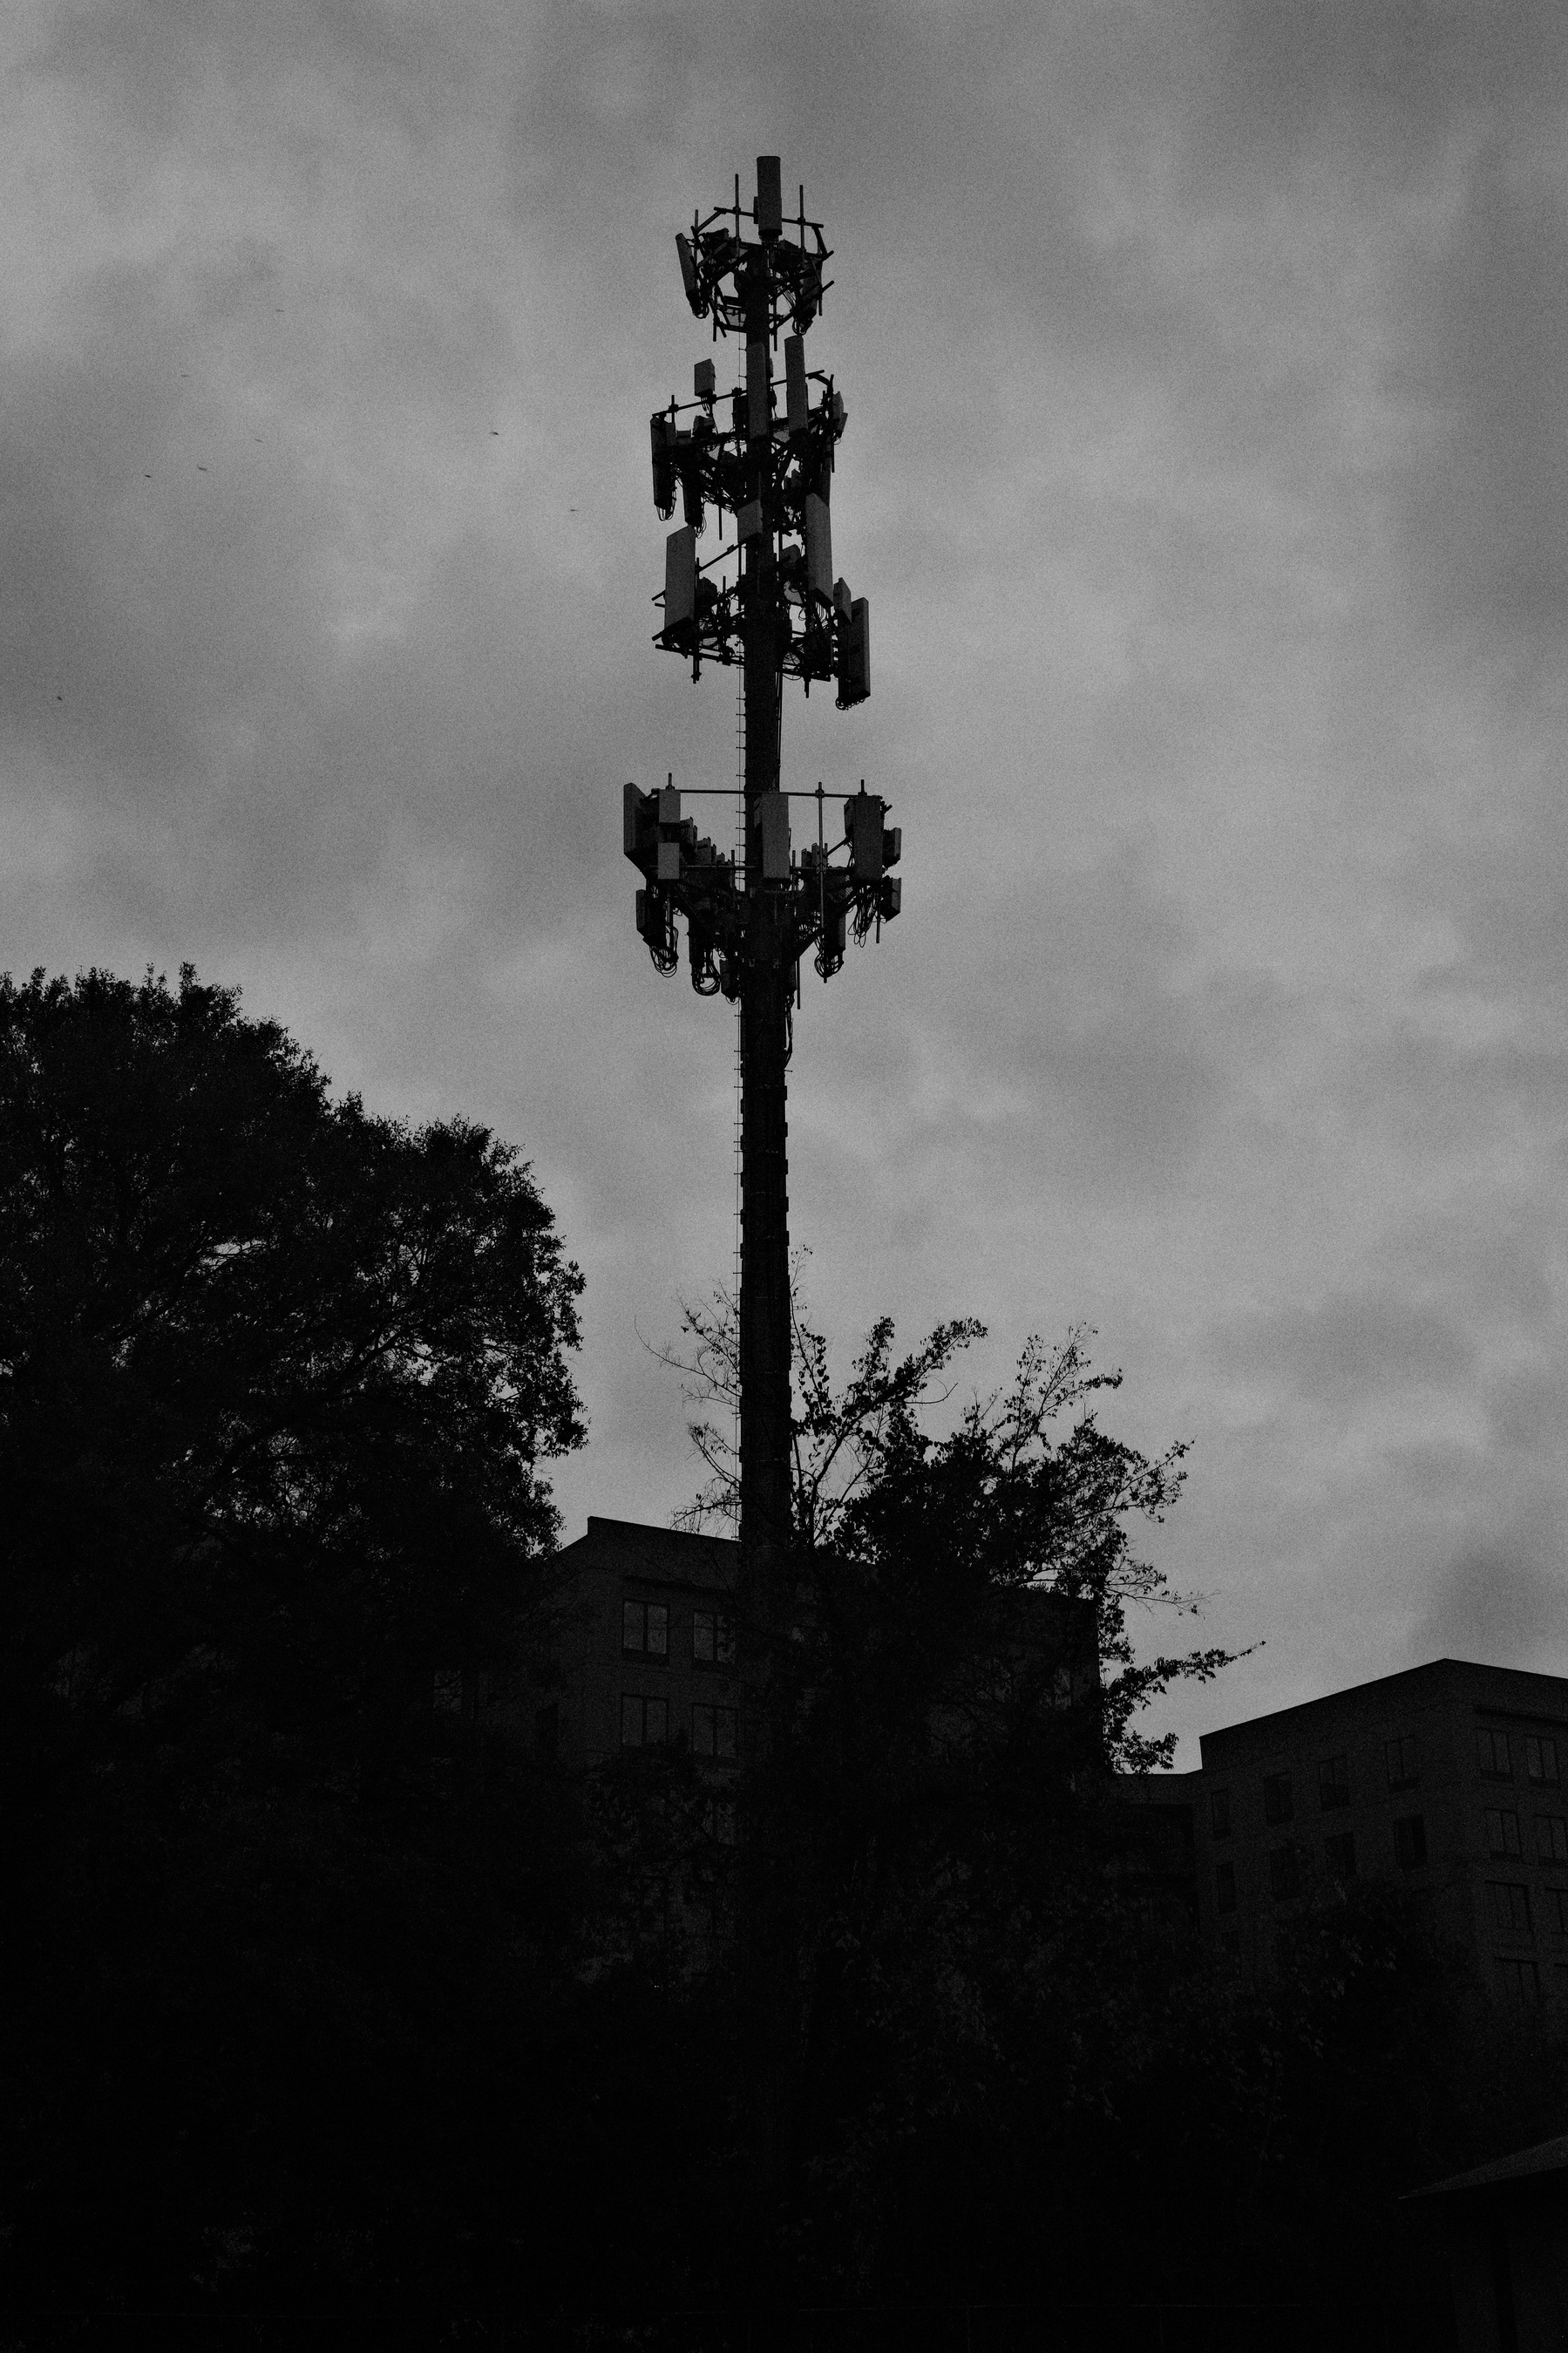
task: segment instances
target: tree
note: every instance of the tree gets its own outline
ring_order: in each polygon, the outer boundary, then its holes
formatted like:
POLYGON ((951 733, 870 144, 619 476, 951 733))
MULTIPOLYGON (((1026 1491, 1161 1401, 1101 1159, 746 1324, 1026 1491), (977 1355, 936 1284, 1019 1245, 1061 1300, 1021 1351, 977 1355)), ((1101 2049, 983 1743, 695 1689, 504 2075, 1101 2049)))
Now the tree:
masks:
MULTIPOLYGON (((841 1390, 796 1294, 794 1553, 752 1641, 766 1745, 745 1773, 735 1953, 746 2132, 736 2145, 736 2179, 750 2181, 749 2242, 756 2267, 783 2263, 796 2293, 959 2296, 1023 2291, 1016 2250, 1038 2243, 1038 2212, 1061 2197, 1080 2122, 1107 2095, 1109 2055, 1142 2013, 1151 1960, 1110 1871, 1114 1771, 1164 1763, 1173 1743, 1139 1729, 1136 1714, 1178 1677, 1212 1677, 1227 1661, 1215 1648, 1139 1660, 1127 1620, 1135 1607, 1192 1610, 1132 1545, 1130 1523, 1159 1523, 1181 1493, 1185 1446, 1151 1459, 1100 1430, 1094 1407, 1121 1377, 1091 1371, 1081 1328, 1053 1350, 1031 1341, 1010 1383, 951 1411, 957 1361, 984 1331, 974 1321, 947 1323, 900 1359, 889 1319, 875 1325, 841 1390)), ((662 1355, 682 1371, 697 1409, 691 1431, 710 1473, 687 1523, 734 1519, 737 1466, 720 1407, 734 1400, 733 1303, 723 1293, 683 1312, 682 1336, 662 1355)))
POLYGON ((14 1563, 4 1712, 35 1768, 133 1701, 144 1705, 245 1628, 247 1648, 364 1696, 374 1686, 406 1698, 432 1660, 462 1658, 475 1618, 552 1544, 556 1524, 542 1465, 583 1435, 563 1351, 575 1344, 579 1288, 527 1167, 483 1129, 453 1120, 416 1131, 331 1098, 320 1071, 276 1024, 242 1018, 235 990, 202 986, 186 967, 175 995, 162 979, 0 980, 0 1455, 14 1563))
POLYGON ((407 2138, 436 2018, 489 2019, 489 2077, 501 2074, 496 2020, 543 1969, 552 1821, 475 1728, 431 1711, 436 1671, 503 1658, 542 1612, 556 1522, 545 1467, 584 1434, 569 1366, 581 1283, 526 1164, 483 1128, 455 1119, 415 1129, 332 1097, 316 1064, 276 1023, 242 1018, 237 995, 184 971, 175 991, 158 976, 0 979, 0 1733, 7 1796, 0 1840, 17 1937, 5 2056, 13 2259, 24 2267, 87 2210, 96 2229, 72 2259, 184 2289, 204 2231, 282 2232, 289 2200, 353 2238, 372 2182, 385 2188, 378 2228, 413 2200, 439 2136, 407 2138))
MULTIPOLYGON (((879 1322, 840 1389, 796 1300, 795 1625, 767 1653, 769 1750, 745 1774, 746 1835, 736 1860, 734 2234, 778 2300, 1030 2306, 1046 2335, 1075 2334, 1068 2307, 1159 2304, 1213 2306, 1176 2324, 1211 2342, 1440 2343, 1448 2321, 1442 2253, 1404 2195, 1422 2182, 1545 2136, 1561 2116, 1568 2050, 1548 2010, 1520 2032, 1499 2019, 1414 1892, 1371 1883, 1335 1890, 1278 1926, 1278 1971, 1261 1989, 1152 1926, 1115 1869, 1116 1767, 1144 1769, 1169 1752, 1136 1718, 1178 1676, 1212 1677, 1226 1662, 1214 1648, 1140 1660, 1130 1635, 1133 1611, 1174 1601, 1131 1532, 1163 1516, 1180 1493, 1185 1449, 1149 1459, 1102 1431, 1094 1409, 1118 1379, 1090 1371, 1081 1329, 1053 1351, 1031 1343, 1006 1388, 958 1403, 953 1375, 979 1326, 950 1323, 901 1359, 879 1322), (1049 1676, 1028 1672, 1027 1609, 1044 1594, 1092 1609, 1107 1674, 1089 1707, 1055 1708, 1049 1676)), ((725 1414, 735 1395, 731 1302, 719 1293, 664 1353, 689 1383, 707 1482, 688 1520, 732 1519, 736 1482, 725 1414)), ((1128 2342, 1154 2323, 1127 2315, 1128 2342)))
MULTIPOLYGON (((1137 1661, 1127 1623, 1130 1608, 1195 1618, 1198 1603, 1172 1591, 1162 1570, 1132 1551, 1128 1521, 1161 1522, 1182 1493, 1186 1441, 1152 1460, 1100 1430, 1091 1400, 1120 1387, 1122 1375, 1091 1370, 1087 1326, 1074 1326, 1055 1351, 1031 1338, 1008 1388, 973 1397, 946 1437, 931 1436, 922 1421, 952 1400, 957 1359, 986 1334, 977 1319, 949 1320, 897 1362, 891 1318, 875 1324, 840 1390, 833 1383, 826 1341, 804 1311, 797 1269, 793 1293, 795 1534, 798 1557, 842 1584, 850 1563, 877 1581, 889 1603, 901 1577, 926 1586, 917 1615, 946 1623, 953 1608, 973 1611, 984 1596, 1047 1591, 1092 1606, 1102 1674, 1100 1701, 1105 1761, 1126 1771, 1168 1764, 1174 1736, 1147 1737, 1134 1726, 1135 1715, 1178 1679, 1211 1679, 1232 1655, 1214 1647, 1137 1661), (1066 1436, 1055 1440, 1053 1426, 1071 1415, 1066 1436)), ((682 1302, 680 1337, 657 1355, 683 1376, 695 1413, 688 1430, 710 1476, 679 1523, 691 1528, 739 1523, 739 1461, 731 1435, 740 1395, 735 1300, 722 1287, 703 1305, 682 1302)))

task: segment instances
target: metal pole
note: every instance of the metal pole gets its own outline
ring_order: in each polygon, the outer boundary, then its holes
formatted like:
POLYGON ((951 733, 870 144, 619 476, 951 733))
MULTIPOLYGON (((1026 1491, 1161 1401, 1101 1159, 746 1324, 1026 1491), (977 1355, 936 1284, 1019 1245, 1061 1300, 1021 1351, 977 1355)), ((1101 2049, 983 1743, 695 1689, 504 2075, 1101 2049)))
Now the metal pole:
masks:
POLYGON ((758 1570, 788 1542, 790 1531, 790 1333, 787 1198, 786 1071, 792 902, 787 889, 763 880, 755 831, 760 797, 779 788, 782 666, 778 632, 775 535, 777 522, 772 406, 772 299, 766 259, 760 252, 745 275, 744 292, 749 402, 747 452, 753 496, 762 508, 762 529, 746 544, 744 583, 745 810, 748 833, 746 939, 742 1005, 742 1274, 740 1307, 740 1364, 742 1397, 741 1542, 748 1566, 758 1570))

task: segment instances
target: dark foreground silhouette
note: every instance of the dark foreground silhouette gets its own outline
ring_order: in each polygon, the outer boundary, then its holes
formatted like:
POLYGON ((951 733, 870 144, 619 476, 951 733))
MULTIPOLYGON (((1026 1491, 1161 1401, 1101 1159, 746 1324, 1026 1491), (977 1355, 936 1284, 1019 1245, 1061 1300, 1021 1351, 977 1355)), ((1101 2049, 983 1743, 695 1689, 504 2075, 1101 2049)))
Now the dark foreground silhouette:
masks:
POLYGON ((1447 2279, 1405 2189, 1561 2127, 1567 2068, 1561 2046, 1501 2021, 1394 1891, 1355 1888, 1300 1920, 1278 1981, 1260 1992, 1205 1968, 1184 1928, 1119 1861, 1115 1767, 1151 1761, 1133 1716, 1174 1672, 1215 1671, 1215 1653, 1135 1667, 1123 1613, 1160 1589, 1126 1531, 1175 1498, 1180 1450, 1152 1462, 1100 1431, 1080 1342, 1028 1355, 1013 1387, 931 1440, 920 1409, 974 1331, 952 1325, 900 1363, 882 1325, 842 1394, 805 1367, 799 1545, 767 1588, 742 1597, 766 1734, 739 1773, 733 1844, 702 1809, 697 1763, 676 1746, 579 1776, 431 1699, 458 1662, 524 1691, 547 1672, 555 1522, 542 1466, 582 1437, 568 1366, 578 1283, 526 1168, 477 1128, 402 1129, 338 1103, 291 1041, 186 974, 178 991, 101 977, 0 988, 0 1699, 5 1926, 0 2258, 10 2343, 110 2341, 153 2314, 165 2342, 339 2341, 352 2321, 458 2343, 847 2347, 1446 2342, 1447 2279), (1035 1670, 1025 1598, 1044 1583, 1092 1612, 1102 1672, 1073 1684, 1035 1670))

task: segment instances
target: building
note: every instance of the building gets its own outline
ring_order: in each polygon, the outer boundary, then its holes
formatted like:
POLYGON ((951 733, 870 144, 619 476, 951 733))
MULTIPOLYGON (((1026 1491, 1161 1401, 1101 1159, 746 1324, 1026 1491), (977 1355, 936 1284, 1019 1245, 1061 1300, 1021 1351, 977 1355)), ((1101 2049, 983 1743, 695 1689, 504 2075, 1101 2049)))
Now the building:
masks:
POLYGON ((1198 1917, 1204 1941, 1261 1981, 1271 1974, 1279 1926, 1325 1892, 1356 1879, 1393 1880, 1420 1894, 1439 1926, 1469 1952, 1496 1994, 1512 2003, 1568 2002, 1568 1679, 1442 1660, 1202 1736, 1194 1841, 1198 1917))
MULTIPOLYGON (((758 1685, 742 1676, 732 1606, 740 1549, 734 1541, 592 1516, 584 1536, 557 1554, 556 1675, 551 1693, 534 1695, 533 1736, 540 1749, 586 1768, 628 1748, 684 1746, 697 1757, 731 1770, 747 1757, 760 1733, 758 1685)), ((1100 1663, 1092 1604, 1028 1588, 996 1598, 963 1654, 955 1656, 929 1722, 934 1745, 957 1750, 987 1737, 1007 1708, 1034 1702, 1056 1715, 1080 1709, 1098 1687, 1100 1663)))
POLYGON ((540 1748, 582 1768, 601 1763, 622 1749, 685 1743, 694 1755, 731 1771, 745 1753, 748 1711, 737 1663, 731 1609, 740 1547, 732 1541, 591 1515, 585 1535, 556 1555, 558 1595, 555 1689, 536 1706, 534 1730, 540 1748))
POLYGON ((1568 2136, 1562 2136, 1413 2193, 1409 2202, 1438 2214, 1449 2270, 1458 2353, 1552 2353, 1568 2342, 1568 2136))
POLYGON ((1177 1772, 1131 1774, 1120 1778, 1114 1834, 1115 1862, 1122 1894, 1133 1897, 1149 1926, 1189 1937, 1199 1925, 1195 1841, 1203 1778, 1201 1769, 1177 1772))
MULTIPOLYGON (((1384 1879, 1415 1891, 1501 1999, 1525 2006, 1568 2003, 1568 1679, 1443 1660, 1202 1736, 1199 1770, 1131 1778, 1121 1786, 1113 1834, 1119 1875, 1172 1927, 1194 1922, 1204 1945, 1262 1983, 1273 1974, 1278 1932, 1314 1901, 1355 1880, 1384 1879)), ((515 1731, 565 1765, 585 1770, 627 1750, 679 1746, 701 1763, 715 1793, 715 1829, 732 1835, 723 1790, 762 1736, 760 1689, 742 1674, 732 1609, 740 1547, 731 1540, 593 1516, 584 1535, 557 1555, 556 1672, 550 1690, 531 1694, 515 1731)), ((939 1748, 982 1739, 1026 1692, 1047 1709, 1077 1712, 1099 1683, 1092 1606, 1040 1590, 1005 1597, 973 1656, 954 1660, 948 1688, 929 1719, 939 1748)))

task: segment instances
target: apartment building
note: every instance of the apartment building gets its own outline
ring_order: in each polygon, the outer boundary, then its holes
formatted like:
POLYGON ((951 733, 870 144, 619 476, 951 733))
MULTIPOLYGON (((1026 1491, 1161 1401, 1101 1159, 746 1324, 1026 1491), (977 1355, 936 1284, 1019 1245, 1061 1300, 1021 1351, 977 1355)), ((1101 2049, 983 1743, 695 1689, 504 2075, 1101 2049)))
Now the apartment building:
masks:
POLYGON ((559 1589, 556 1688, 535 1707, 536 1745, 569 1763, 589 1767, 623 1749, 682 1745, 721 1771, 734 1768, 745 1753, 749 1710, 738 1667, 731 1604, 740 1547, 732 1541, 591 1515, 585 1535, 562 1550, 555 1562, 559 1589))
MULTIPOLYGON (((680 1745, 716 1768, 732 1768, 745 1758, 760 1733, 757 1688, 742 1676, 731 1606, 740 1551, 734 1541, 593 1516, 584 1535, 557 1555, 556 1679, 549 1694, 534 1694, 533 1737, 540 1749, 588 1767, 624 1749, 680 1745)), ((996 1598, 963 1657, 955 1656, 930 1718, 936 1743, 957 1747, 988 1737, 1008 1708, 1029 1700, 1063 1715, 1084 1710, 1099 1683, 1098 1649, 1093 1605, 1045 1591, 1027 1590, 996 1598)))
POLYGON ((1262 1981, 1271 1973, 1280 1924, 1336 1885, 1365 1878, 1390 1880, 1419 1893, 1440 1927, 1468 1949, 1499 1998, 1526 2006, 1568 2002, 1568 1679, 1445 1659, 1203 1736, 1201 1774, 1184 1778, 1183 1801, 1192 1803, 1198 1920, 1205 1941, 1262 1981))
MULTIPOLYGON (((1525 2006, 1568 2002, 1568 1679, 1442 1659, 1201 1736, 1199 1770, 1129 1779, 1119 1813, 1120 1863, 1167 1919, 1194 1918, 1205 1946, 1266 1982, 1282 1925, 1352 1880, 1384 1879, 1415 1891, 1444 1931, 1467 1948, 1499 1998, 1525 2006)), ((715 1826, 725 1836, 723 1789, 761 1734, 759 1694, 742 1678, 731 1609, 740 1550, 733 1541, 595 1516, 559 1556, 557 1672, 550 1693, 531 1694, 517 1732, 564 1763, 588 1768, 626 1750, 679 1745, 704 1764, 717 1795, 715 1826)), ((1019 1614, 989 1631, 980 1658, 956 1662, 952 1695, 933 1710, 932 1733, 942 1742, 978 1736, 1016 1674, 1032 1678, 1049 1705, 1077 1709, 1099 1680, 1092 1609, 1044 1591, 1013 1597, 1019 1614)))

